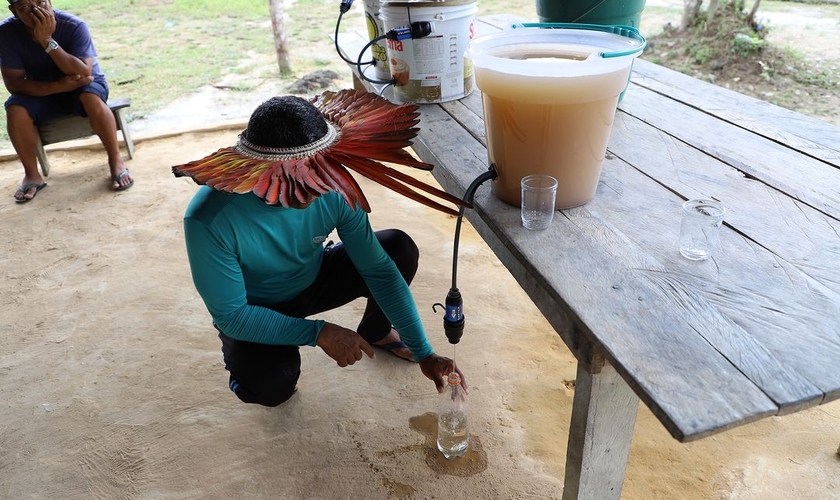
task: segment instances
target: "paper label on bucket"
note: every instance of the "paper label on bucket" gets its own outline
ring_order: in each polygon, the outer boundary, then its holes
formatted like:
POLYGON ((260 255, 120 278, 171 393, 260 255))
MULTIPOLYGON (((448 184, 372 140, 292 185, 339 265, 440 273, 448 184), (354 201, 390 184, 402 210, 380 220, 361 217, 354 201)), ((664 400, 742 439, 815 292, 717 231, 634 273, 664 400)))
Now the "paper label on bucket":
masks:
POLYGON ((457 36, 453 34, 448 36, 432 36, 418 40, 412 40, 407 43, 389 40, 390 56, 389 62, 392 76, 396 79, 396 92, 401 100, 415 102, 435 102, 456 99, 468 94, 472 89, 472 81, 465 72, 463 58, 458 52, 457 36))

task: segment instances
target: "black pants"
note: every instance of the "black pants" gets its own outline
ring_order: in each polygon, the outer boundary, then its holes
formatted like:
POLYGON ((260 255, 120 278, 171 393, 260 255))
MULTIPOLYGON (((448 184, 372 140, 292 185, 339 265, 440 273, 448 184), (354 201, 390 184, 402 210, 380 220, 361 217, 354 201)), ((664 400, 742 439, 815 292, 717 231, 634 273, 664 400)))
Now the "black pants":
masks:
MULTIPOLYGON (((300 358, 298 346, 260 344, 235 340, 219 331, 226 370, 230 372, 229 384, 232 391, 244 402, 274 407, 289 399, 294 392, 300 373, 300 358)), ((342 306, 360 297, 366 297, 368 301, 357 331, 366 341, 373 343, 381 340, 390 332, 391 323, 373 299, 366 284, 351 262, 343 245, 339 243, 325 248, 322 266, 315 280, 306 290, 290 301, 269 306, 273 310, 292 317, 302 318, 342 306)), ((419 251, 410 236, 400 230, 390 229, 376 232, 376 236, 385 251, 395 263, 406 282, 410 284, 416 272, 419 258, 419 251)))

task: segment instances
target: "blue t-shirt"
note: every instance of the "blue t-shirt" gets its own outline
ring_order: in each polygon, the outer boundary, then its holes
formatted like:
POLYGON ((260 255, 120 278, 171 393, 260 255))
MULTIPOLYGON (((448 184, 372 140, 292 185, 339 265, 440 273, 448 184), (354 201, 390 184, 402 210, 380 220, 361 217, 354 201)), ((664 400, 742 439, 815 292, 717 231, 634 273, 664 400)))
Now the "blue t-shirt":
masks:
MULTIPOLYGON (((36 81, 56 81, 65 76, 39 43, 35 42, 28 33, 24 24, 15 17, 10 17, 0 23, 0 67, 8 69, 25 70, 26 78, 36 81)), ((52 37, 66 52, 82 59, 93 58, 92 75, 95 81, 105 83, 105 76, 99 66, 95 50, 88 27, 84 21, 74 15, 55 9, 56 29, 52 37)))
POLYGON ((282 345, 315 345, 325 321, 294 318, 265 307, 293 299, 314 282, 323 258, 325 238, 335 229, 353 264, 364 279, 375 299, 418 362, 433 353, 409 289, 394 263, 380 245, 363 210, 353 210, 338 193, 330 192, 319 197, 306 209, 294 209, 268 205, 253 194, 228 194, 203 186, 196 193, 186 211, 184 221, 186 246, 194 284, 218 328, 230 337, 247 342, 282 345))

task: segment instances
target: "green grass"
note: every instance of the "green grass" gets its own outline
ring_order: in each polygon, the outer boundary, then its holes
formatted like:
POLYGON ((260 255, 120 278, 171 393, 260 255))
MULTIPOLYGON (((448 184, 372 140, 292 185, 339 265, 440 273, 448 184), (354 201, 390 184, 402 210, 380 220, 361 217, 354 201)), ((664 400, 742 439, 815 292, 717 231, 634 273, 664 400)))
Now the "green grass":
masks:
MULTIPOLYGON (((241 80, 277 79, 290 84, 303 75, 319 69, 330 69, 349 78, 349 70, 336 54, 330 36, 334 30, 339 11, 339 0, 298 0, 285 9, 286 36, 293 74, 285 78, 280 75, 274 50, 274 39, 266 0, 53 0, 54 7, 79 16, 88 23, 99 55, 99 62, 109 81, 112 98, 129 97, 133 100, 128 115, 129 121, 143 117, 232 73, 248 72, 249 77, 241 80)), ((516 12, 536 20, 534 0, 499 1, 484 0, 479 3, 479 14, 516 12)), ((342 20, 342 30, 364 29, 364 2, 357 0, 342 20)), ((6 132, 5 112, 0 115, 0 149, 10 149, 6 132)), ((0 91, 0 98, 5 100, 8 95, 4 86, 0 91)), ((239 90, 250 90, 246 82, 239 90)))
MULTIPOLYGON (((112 97, 132 97, 129 120, 144 116, 183 96, 188 95, 205 85, 218 81, 223 75, 240 71, 250 61, 259 61, 264 78, 279 77, 267 2, 251 0, 155 0, 145 1, 89 0, 54 0, 54 7, 79 16, 88 23, 99 55, 99 62, 109 81, 112 97)), ((295 4, 295 9, 326 15, 331 9, 333 19, 338 13, 338 3, 303 0, 295 4)), ((0 121, 0 140, 8 144, 4 112, 0 121)), ((8 95, 4 86, 0 96, 4 101, 8 95)), ((316 31, 326 39, 326 29, 316 31)), ((290 45, 297 47, 299 43, 290 41, 290 45)))
MULTIPOLYGON (((131 97, 128 120, 146 116, 180 98, 191 94, 204 86, 217 83, 226 75, 243 74, 233 90, 249 91, 254 80, 275 79, 288 84, 314 70, 329 69, 349 79, 349 70, 336 54, 331 40, 339 10, 339 0, 308 0, 286 1, 285 22, 288 47, 293 73, 285 78, 280 75, 274 51, 273 33, 266 0, 53 0, 55 7, 80 16, 89 24, 99 55, 99 61, 110 83, 112 97, 131 97)), ((514 13, 526 19, 536 20, 536 0, 478 0, 478 15, 514 13)), ((642 17, 643 32, 659 32, 664 16, 678 22, 680 10, 678 4, 669 8, 648 7, 642 17)), ((364 29, 363 0, 356 0, 351 9, 343 18, 341 30, 364 29)), ((10 149, 6 132, 5 113, 0 113, 0 149, 10 149)), ((815 80, 831 79, 820 72, 803 76, 815 80)), ((8 94, 2 86, 0 96, 4 101, 8 94)), ((778 2, 764 2, 772 9, 778 2)))
POLYGON ((268 17, 267 3, 241 0, 189 0, 138 2, 125 3, 114 0, 61 0, 60 7, 85 19, 90 26, 100 57, 100 64, 111 83, 113 96, 132 96, 131 118, 144 115, 174 100, 218 79, 232 68, 236 68, 254 47, 262 47, 269 55, 274 45, 268 17))

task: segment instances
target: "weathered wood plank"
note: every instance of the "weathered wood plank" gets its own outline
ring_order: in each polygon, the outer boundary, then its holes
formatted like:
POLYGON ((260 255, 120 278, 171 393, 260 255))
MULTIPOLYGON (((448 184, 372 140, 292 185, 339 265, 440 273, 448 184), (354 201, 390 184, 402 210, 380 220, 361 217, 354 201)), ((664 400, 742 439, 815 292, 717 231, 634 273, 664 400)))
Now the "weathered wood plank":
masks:
POLYGON ((712 84, 703 82, 661 66, 640 59, 634 62, 632 81, 635 84, 734 124, 744 129, 785 145, 812 157, 840 167, 840 127, 827 127, 824 122, 712 84))
MULTIPOLYGON (((484 126, 483 113, 481 107, 480 93, 474 91, 471 95, 461 100, 440 104, 449 113, 453 120, 468 131, 480 144, 486 148, 486 131, 484 126), (478 111, 475 110, 475 101, 479 102, 478 111)), ((486 149, 484 151, 486 157, 486 149)))
MULTIPOLYGON (((477 90, 457 102, 469 109, 473 113, 477 115, 481 121, 483 129, 483 104, 480 91, 477 90)), ((486 147, 486 140, 481 141, 486 147)), ((484 136, 483 131, 481 136, 484 136)))
MULTIPOLYGON (((521 227, 518 210, 499 201, 485 189, 479 189, 476 196, 476 210, 467 213, 469 219, 547 317, 561 307, 574 324, 584 325, 579 331, 605 352, 606 357, 677 439, 691 440, 776 413, 776 405, 692 329, 684 316, 694 312, 675 309, 650 282, 639 280, 626 261, 644 262, 650 259, 639 247, 625 246, 623 262, 617 262, 614 255, 604 254, 599 243, 592 242, 598 231, 612 232, 610 227, 592 228, 575 221, 576 216, 557 217, 552 231, 530 232, 521 227)), ((439 106, 423 107, 421 141, 414 147, 422 159, 438 163, 433 173, 449 192, 462 193, 470 182, 486 168, 486 157, 481 162, 479 143, 463 129, 452 126, 452 120, 439 106)), ((574 351, 582 339, 564 339, 574 351)), ((695 320, 702 325, 703 317, 695 320)))
MULTIPOLYGON (((622 175, 612 175, 606 165, 596 202, 574 211, 582 214, 580 221, 614 226, 617 233, 615 243, 616 259, 621 260, 628 239, 651 254, 650 262, 628 263, 629 268, 636 266, 652 272, 638 278, 650 281, 673 301, 676 309, 697 309, 689 318, 705 318, 706 324, 691 324, 708 341, 768 394, 780 407, 780 413, 789 413, 820 402, 824 392, 834 399, 840 379, 834 360, 840 359, 840 345, 832 318, 840 317, 836 296, 803 273, 777 263, 775 256, 761 249, 768 244, 762 240, 746 253, 740 244, 733 258, 726 256, 726 266, 704 266, 717 272, 695 274, 697 266, 682 259, 676 250, 680 203, 685 197, 715 195, 729 203, 729 194, 736 208, 745 207, 741 216, 762 234, 777 235, 781 243, 790 218, 801 219, 799 227, 817 246, 807 251, 805 259, 829 245, 840 248, 840 229, 818 228, 831 219, 808 207, 785 207, 781 195, 776 205, 779 213, 768 213, 769 221, 764 221, 761 199, 749 206, 744 192, 762 189, 761 185, 732 173, 732 168, 676 140, 663 141, 660 131, 631 118, 619 115, 611 140, 611 152, 618 150, 638 164, 638 169, 683 197, 674 197, 645 178, 625 172, 626 166, 608 160, 622 175), (644 215, 663 227, 663 231, 638 231, 639 207, 647 207, 644 215), (706 177, 708 185, 692 181, 699 163, 706 164, 700 175, 706 177), (791 335, 801 340, 805 347, 790 352, 791 335), (754 256, 765 253, 763 269, 756 269, 754 256), (713 279, 718 286, 707 286, 705 279, 713 279), (680 179, 689 179, 685 186, 678 186, 680 179), (751 325, 749 332, 741 327, 744 323, 751 325), (785 208, 794 212, 786 217, 785 208), (697 191, 706 186, 712 191, 697 191), (717 186, 726 186, 722 193, 717 186)), ((445 108, 462 125, 473 126, 481 120, 465 106, 448 103, 445 108)), ((840 279, 829 251, 828 258, 815 266, 825 271, 826 280, 840 279)))
MULTIPOLYGON (((840 350, 833 319, 840 314, 840 307, 835 294, 825 294, 812 279, 790 266, 782 266, 773 254, 738 231, 725 227, 721 234, 720 248, 713 260, 701 263, 687 261, 678 254, 677 245, 680 220, 680 198, 674 196, 669 186, 648 177, 618 159, 606 162, 596 199, 586 206, 575 210, 589 215, 581 220, 582 224, 609 224, 611 229, 599 243, 615 252, 615 259, 621 262, 623 247, 643 248, 650 261, 636 264, 634 279, 650 283, 682 318, 683 324, 696 332, 751 380, 779 405, 781 414, 793 412, 822 402, 826 392, 835 392, 840 385, 840 370, 835 370, 840 350), (640 227, 655 228, 660 230, 640 230, 640 227), (616 238, 615 244, 606 238, 616 238)), ((636 145, 643 148, 644 138, 636 137, 636 145)))
MULTIPOLYGON (((840 326, 837 320, 840 315, 840 222, 790 198, 763 184, 743 177, 724 164, 630 117, 619 115, 610 142, 610 151, 683 198, 712 196, 723 201, 730 211, 724 220, 741 237, 732 241, 731 250, 725 247, 712 266, 686 264, 674 250, 677 235, 676 220, 661 223, 671 242, 670 252, 654 256, 672 272, 684 268, 698 283, 691 285, 707 301, 743 329, 789 369, 803 376, 825 393, 828 400, 840 398, 840 326)), ((607 202, 615 191, 622 194, 614 203, 650 203, 650 193, 625 184, 626 175, 614 175, 606 169, 602 181, 606 187, 598 192, 602 202, 607 202)), ((652 249, 664 244, 657 233, 632 231, 636 224, 633 216, 623 217, 619 211, 611 218, 636 244, 652 249)), ((751 377, 762 387, 771 387, 779 383, 773 370, 763 376, 760 371, 751 377)), ((740 348, 732 352, 724 348, 719 341, 713 341, 723 354, 747 364, 740 348)), ((796 410, 795 404, 783 412, 796 410)), ((773 398, 784 407, 784 401, 773 398)))
POLYGON ((765 139, 749 130, 738 127, 722 127, 723 122, 711 115, 659 95, 641 87, 631 86, 620 106, 623 111, 656 128, 728 164, 750 178, 754 178, 835 218, 840 220, 840 169, 830 164, 804 155, 786 145, 765 139), (710 140, 710 131, 714 131, 714 140, 710 140))
POLYGON ((736 169, 722 165, 719 160, 693 148, 682 147, 682 141, 619 111, 614 127, 608 150, 687 198, 710 196, 726 199, 729 212, 726 216, 726 222, 779 257, 836 294, 840 295, 840 274, 836 268, 840 257, 840 221, 821 212, 756 179, 745 176, 736 169))

